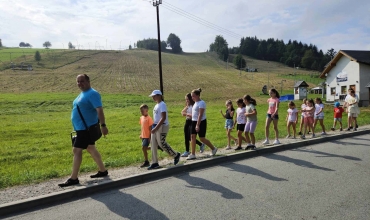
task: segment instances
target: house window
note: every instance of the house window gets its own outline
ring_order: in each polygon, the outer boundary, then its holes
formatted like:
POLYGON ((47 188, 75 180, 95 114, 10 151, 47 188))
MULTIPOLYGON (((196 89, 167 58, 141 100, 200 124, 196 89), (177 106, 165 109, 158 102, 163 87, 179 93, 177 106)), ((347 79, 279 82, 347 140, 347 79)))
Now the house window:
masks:
POLYGON ((336 89, 337 88, 333 87, 331 89, 331 95, 335 95, 336 93, 336 89))
POLYGON ((347 92, 347 86, 341 86, 341 94, 346 94, 347 92))

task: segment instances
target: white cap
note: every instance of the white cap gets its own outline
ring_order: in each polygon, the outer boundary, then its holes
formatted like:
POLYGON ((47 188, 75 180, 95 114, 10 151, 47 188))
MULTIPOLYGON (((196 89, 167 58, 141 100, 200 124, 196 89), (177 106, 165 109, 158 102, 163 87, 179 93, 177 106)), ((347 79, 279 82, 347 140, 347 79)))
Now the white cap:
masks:
POLYGON ((156 95, 161 95, 162 97, 162 92, 159 90, 155 90, 148 96, 151 97, 152 97, 156 95))

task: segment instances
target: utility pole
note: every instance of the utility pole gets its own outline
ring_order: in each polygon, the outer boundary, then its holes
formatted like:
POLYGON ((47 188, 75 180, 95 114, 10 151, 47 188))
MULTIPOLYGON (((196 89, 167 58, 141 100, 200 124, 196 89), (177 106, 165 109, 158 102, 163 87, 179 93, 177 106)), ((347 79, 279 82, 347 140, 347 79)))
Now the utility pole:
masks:
POLYGON ((157 23, 158 41, 158 51, 159 63, 159 67, 160 85, 160 89, 162 93, 163 96, 164 94, 163 87, 162 70, 161 52, 161 48, 160 31, 159 14, 159 5, 162 4, 162 0, 157 0, 153 1, 153 6, 156 7, 157 17, 157 23))

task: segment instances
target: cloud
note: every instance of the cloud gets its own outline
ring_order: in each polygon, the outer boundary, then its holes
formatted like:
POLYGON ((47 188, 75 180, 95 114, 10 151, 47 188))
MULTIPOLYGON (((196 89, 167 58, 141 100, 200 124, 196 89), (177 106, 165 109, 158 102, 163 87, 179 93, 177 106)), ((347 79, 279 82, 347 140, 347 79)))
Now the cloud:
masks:
MULTIPOLYGON (((227 40, 230 47, 239 45, 241 36, 256 36, 263 39, 272 38, 282 39, 286 42, 290 39, 314 44, 324 50, 331 48, 338 50, 343 49, 369 48, 369 44, 366 40, 370 33, 370 1, 364 0, 359 0, 355 3, 349 0, 305 1, 290 0, 272 1, 268 0, 252 1, 235 0, 226 2, 220 0, 208 1, 190 0, 186 1, 174 0, 164 0, 160 8, 161 37, 164 41, 171 32, 181 37, 183 50, 188 52, 199 51, 205 51, 214 40, 216 35, 223 35, 227 40), (190 13, 217 26, 212 28, 202 25, 197 17, 194 21, 189 19, 190 13)), ((22 41, 29 42, 36 47, 41 47, 43 42, 47 40, 51 41, 54 48, 61 48, 66 46, 69 41, 87 48, 98 44, 108 49, 112 48, 127 47, 142 38, 157 38, 156 15, 156 10, 148 1, 140 0, 111 0, 107 1, 95 0, 22 0, 0 1, 0 32, 3 43, 8 46, 16 46, 22 41)))

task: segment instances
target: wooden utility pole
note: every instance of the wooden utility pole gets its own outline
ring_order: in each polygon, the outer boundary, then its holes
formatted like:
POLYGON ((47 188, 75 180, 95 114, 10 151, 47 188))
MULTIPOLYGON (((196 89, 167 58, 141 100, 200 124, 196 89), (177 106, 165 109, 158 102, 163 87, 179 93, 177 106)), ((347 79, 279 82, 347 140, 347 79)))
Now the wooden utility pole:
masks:
POLYGON ((158 51, 159 63, 159 67, 160 85, 160 89, 162 93, 162 95, 164 95, 163 86, 162 69, 161 52, 161 48, 160 31, 159 13, 159 5, 162 4, 162 0, 157 0, 159 1, 153 1, 153 6, 156 7, 157 15, 157 23, 158 41, 158 51))

